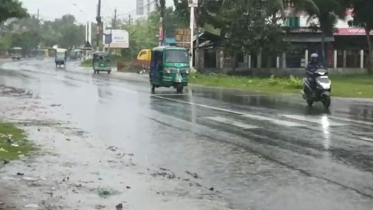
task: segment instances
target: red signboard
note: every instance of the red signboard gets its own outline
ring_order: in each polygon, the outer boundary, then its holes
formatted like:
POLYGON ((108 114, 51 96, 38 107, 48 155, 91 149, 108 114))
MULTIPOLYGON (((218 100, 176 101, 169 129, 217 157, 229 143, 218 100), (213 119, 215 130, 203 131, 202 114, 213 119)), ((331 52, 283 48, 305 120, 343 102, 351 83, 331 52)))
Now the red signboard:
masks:
MULTIPOLYGON (((365 29, 363 28, 337 28, 339 29, 335 29, 334 34, 336 36, 361 36, 366 35, 365 29)), ((370 35, 373 35, 373 31, 372 32, 371 30, 370 35)))

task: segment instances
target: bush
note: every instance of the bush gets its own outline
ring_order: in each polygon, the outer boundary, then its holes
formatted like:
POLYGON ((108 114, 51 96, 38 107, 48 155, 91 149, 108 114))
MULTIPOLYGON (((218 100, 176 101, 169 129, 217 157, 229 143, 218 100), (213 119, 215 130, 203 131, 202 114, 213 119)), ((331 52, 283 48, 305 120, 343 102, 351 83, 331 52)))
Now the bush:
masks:
POLYGON ((295 77, 292 75, 290 75, 289 79, 285 78, 277 78, 273 75, 272 74, 268 81, 268 83, 272 86, 280 86, 289 89, 302 89, 303 85, 302 83, 302 79, 300 78, 295 77))
POLYGON ((81 66, 87 67, 91 67, 92 65, 92 59, 89 59, 85 60, 81 62, 81 66))

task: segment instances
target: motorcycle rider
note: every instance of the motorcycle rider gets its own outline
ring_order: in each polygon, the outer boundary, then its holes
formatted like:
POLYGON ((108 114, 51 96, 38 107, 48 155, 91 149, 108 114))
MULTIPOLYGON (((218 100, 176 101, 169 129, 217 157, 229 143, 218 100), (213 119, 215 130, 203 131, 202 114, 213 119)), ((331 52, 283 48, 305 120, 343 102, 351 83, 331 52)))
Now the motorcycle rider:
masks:
MULTIPOLYGON (((321 68, 323 68, 323 66, 319 61, 318 54, 316 53, 312 53, 314 54, 311 54, 309 63, 307 65, 306 70, 307 80, 310 81, 311 87, 313 91, 316 87, 316 82, 314 74, 315 71, 321 68)), ((306 91, 306 87, 305 90, 303 91, 306 91)))

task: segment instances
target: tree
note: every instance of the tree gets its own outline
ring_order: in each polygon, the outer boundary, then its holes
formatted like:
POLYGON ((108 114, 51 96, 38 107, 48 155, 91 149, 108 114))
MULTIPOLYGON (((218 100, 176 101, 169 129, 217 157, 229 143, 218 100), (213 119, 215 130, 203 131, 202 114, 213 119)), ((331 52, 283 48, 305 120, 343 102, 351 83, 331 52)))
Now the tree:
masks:
POLYGON ((361 0, 345 0, 346 7, 349 8, 353 9, 353 14, 352 12, 353 19, 354 20, 350 21, 350 25, 359 25, 365 28, 366 35, 369 51, 369 63, 368 72, 371 73, 373 72, 373 55, 372 51, 373 51, 372 41, 370 35, 370 33, 373 29, 373 18, 372 14, 373 8, 373 1, 361 0))
MULTIPOLYGON (((184 28, 189 27, 189 22, 177 15, 172 7, 168 7, 165 11, 165 18, 164 27, 165 37, 174 37, 175 33, 175 30, 178 28, 184 28)), ((156 12, 153 12, 149 15, 148 20, 156 25, 159 21, 160 17, 160 12, 158 11, 154 11, 156 12)))
POLYGON ((133 22, 126 22, 122 25, 122 29, 129 31, 130 45, 130 50, 122 50, 122 55, 128 57, 134 57, 138 54, 141 49, 150 49, 158 45, 157 38, 156 36, 158 31, 159 16, 157 16, 157 12, 153 12, 148 19, 142 18, 137 20, 133 22))
POLYGON ((82 24, 77 24, 74 16, 70 15, 64 15, 63 17, 55 19, 54 21, 42 21, 33 16, 29 18, 20 19, 12 22, 8 27, 8 31, 12 34, 11 39, 10 46, 13 47, 17 46, 21 47, 27 51, 32 49, 36 49, 40 44, 44 47, 51 47, 56 44, 64 48, 70 48, 77 47, 84 44, 85 34, 85 28, 82 24))
POLYGON ((1 0, 0 5, 0 24, 10 18, 24 18, 28 17, 28 15, 27 11, 22 5, 22 3, 17 0, 1 0))
POLYGON ((303 10, 307 12, 309 16, 309 20, 317 19, 320 29, 322 32, 322 40, 321 44, 322 56, 322 61, 325 66, 327 66, 325 50, 325 39, 326 35, 330 35, 333 34, 334 27, 338 19, 343 19, 346 15, 346 8, 337 0, 312 0, 317 7, 318 8, 311 7, 306 4, 302 4, 296 9, 303 10))
MULTIPOLYGON (((233 70, 236 65, 236 59, 235 58, 237 53, 242 52, 245 54, 250 54, 253 52, 266 52, 269 60, 272 56, 276 56, 278 55, 286 50, 286 44, 283 40, 285 34, 280 23, 284 19, 280 16, 272 15, 273 10, 269 8, 273 6, 272 2, 265 2, 258 0, 241 0, 237 1, 224 1, 224 9, 220 15, 220 22, 224 24, 222 30, 227 38, 224 45, 225 52, 229 55, 233 57, 233 70)), ((267 62, 268 66, 271 62, 267 62)))

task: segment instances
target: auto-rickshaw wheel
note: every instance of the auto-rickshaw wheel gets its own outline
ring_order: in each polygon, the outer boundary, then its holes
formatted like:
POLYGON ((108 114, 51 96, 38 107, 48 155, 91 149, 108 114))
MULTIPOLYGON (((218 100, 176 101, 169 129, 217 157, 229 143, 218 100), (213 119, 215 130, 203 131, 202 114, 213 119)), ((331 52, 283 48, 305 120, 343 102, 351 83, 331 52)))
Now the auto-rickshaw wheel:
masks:
POLYGON ((108 74, 111 74, 111 71, 108 71, 108 74))
POLYGON ((183 93, 183 85, 179 85, 176 87, 177 93, 183 93))
POLYGON ((152 85, 151 92, 153 95, 155 92, 155 87, 156 86, 152 85))

